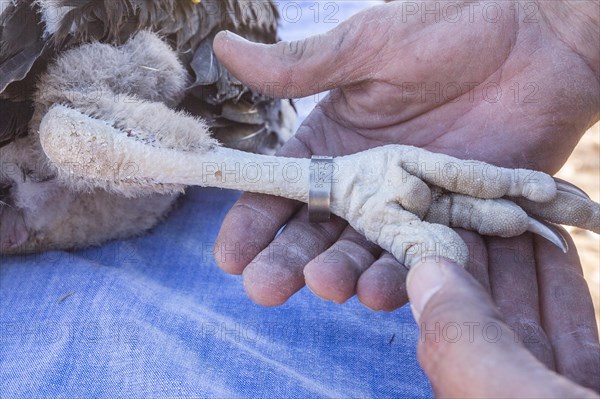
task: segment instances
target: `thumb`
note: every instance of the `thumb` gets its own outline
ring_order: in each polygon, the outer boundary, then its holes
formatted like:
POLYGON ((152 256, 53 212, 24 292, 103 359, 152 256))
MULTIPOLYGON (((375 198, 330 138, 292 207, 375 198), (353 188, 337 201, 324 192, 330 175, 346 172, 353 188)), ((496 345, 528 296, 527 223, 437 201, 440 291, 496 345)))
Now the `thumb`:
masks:
POLYGON ((539 361, 515 340, 514 334, 502 320, 491 299, 481 286, 462 268, 447 260, 433 261, 427 260, 412 267, 407 277, 407 288, 413 312, 421 330, 418 345, 419 360, 432 385, 437 396, 470 397, 596 397, 592 392, 582 388, 544 367, 539 361))
POLYGON ((268 96, 280 98, 299 98, 351 84, 360 80, 360 70, 359 65, 364 57, 355 58, 357 50, 355 45, 357 32, 347 21, 324 34, 313 36, 303 40, 290 42, 283 41, 275 44, 253 43, 229 31, 220 31, 214 39, 214 50, 220 62, 237 78, 248 86, 268 96))

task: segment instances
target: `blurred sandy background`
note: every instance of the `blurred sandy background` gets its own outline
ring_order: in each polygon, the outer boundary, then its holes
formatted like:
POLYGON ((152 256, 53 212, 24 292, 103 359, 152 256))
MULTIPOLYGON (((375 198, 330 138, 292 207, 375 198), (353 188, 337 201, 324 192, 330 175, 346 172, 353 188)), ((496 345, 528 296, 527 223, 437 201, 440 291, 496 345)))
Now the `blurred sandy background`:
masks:
MULTIPOLYGON (((600 202, 600 122, 587 131, 567 162, 557 176, 575 184, 584 190, 595 202, 600 202)), ((600 331, 600 237, 596 234, 576 228, 567 227, 575 241, 583 267, 584 274, 592 296, 596 313, 596 320, 600 331)))

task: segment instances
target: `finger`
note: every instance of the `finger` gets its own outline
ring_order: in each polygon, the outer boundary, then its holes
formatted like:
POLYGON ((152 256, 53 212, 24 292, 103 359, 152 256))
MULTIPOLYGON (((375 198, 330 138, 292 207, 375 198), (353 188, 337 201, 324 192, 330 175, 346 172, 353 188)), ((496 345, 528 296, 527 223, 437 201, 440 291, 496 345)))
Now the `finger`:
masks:
MULTIPOLYGON (((215 259, 219 267, 230 274, 241 274, 247 265, 272 242, 277 233, 302 205, 301 203, 288 199, 259 194, 245 193, 233 206, 224 219, 215 243, 214 252, 215 259)), ((280 151, 280 155, 295 157, 308 157, 312 154, 301 142, 292 137, 280 151)))
POLYGON ((488 264, 488 256, 486 243, 483 237, 474 232, 458 228, 455 230, 466 244, 469 253, 469 257, 465 268, 486 291, 491 294, 491 288, 489 279, 488 264))
POLYGON ((307 286, 319 297, 338 303, 343 303, 356 294, 356 288, 357 282, 362 273, 375 261, 381 250, 377 245, 369 242, 352 228, 348 225, 341 236, 330 248, 308 263, 304 269, 304 275, 307 286))
POLYGON ((364 305, 373 310, 392 311, 406 304, 408 300, 405 283, 408 270, 405 266, 401 264, 388 252, 384 252, 360 277, 357 284, 357 292, 358 298, 364 305))
POLYGON ((513 238, 486 238, 488 246, 489 262, 489 274, 492 296, 506 322, 514 332, 513 337, 523 344, 537 358, 549 368, 554 369, 554 357, 551 345, 542 327, 534 254, 531 235, 527 234, 522 236, 513 238))
MULTIPOLYGON (((364 305, 373 310, 392 311, 404 305, 408 300, 406 289, 406 277, 409 270, 397 261, 393 256, 386 252, 363 273, 358 281, 357 290, 358 298, 364 305)), ((475 233, 457 228, 457 232, 469 249, 469 258, 465 267, 488 292, 490 291, 487 267, 487 253, 485 243, 482 237, 475 233)))
POLYGON ((283 303, 304 286, 303 269, 308 262, 318 256, 337 240, 347 225, 343 219, 334 216, 330 222, 317 224, 308 222, 307 207, 303 207, 294 218, 289 221, 285 228, 243 271, 244 286, 249 297, 257 303, 266 306, 277 306, 283 303))
POLYGON ((476 281, 456 264, 443 260, 439 262, 428 261, 415 265, 408 274, 407 286, 412 308, 421 330, 418 346, 418 358, 432 385, 436 396, 447 397, 556 397, 593 396, 592 392, 580 388, 545 368, 532 355, 514 340, 510 328, 505 324, 490 298, 476 281))
POLYGON ((361 75, 371 72, 361 68, 363 56, 355 51, 356 47, 357 30, 353 26, 352 19, 343 22, 327 33, 292 42, 283 41, 275 44, 253 43, 229 31, 222 31, 217 34, 214 41, 214 50, 220 62, 243 83, 270 96, 282 98, 298 98, 329 90, 335 87, 352 84, 360 79, 361 75))
POLYGON ((568 241, 570 249, 566 255, 541 238, 535 236, 535 252, 540 290, 540 299, 544 329, 547 333, 555 354, 556 371, 575 382, 600 392, 600 347, 593 305, 574 243, 568 233, 564 232, 564 236, 568 241))
POLYGON ((226 272, 232 274, 241 274, 248 264, 271 243, 280 229, 302 204, 285 199, 260 194, 244 193, 233 206, 224 219, 215 243, 213 252, 217 265, 226 272))

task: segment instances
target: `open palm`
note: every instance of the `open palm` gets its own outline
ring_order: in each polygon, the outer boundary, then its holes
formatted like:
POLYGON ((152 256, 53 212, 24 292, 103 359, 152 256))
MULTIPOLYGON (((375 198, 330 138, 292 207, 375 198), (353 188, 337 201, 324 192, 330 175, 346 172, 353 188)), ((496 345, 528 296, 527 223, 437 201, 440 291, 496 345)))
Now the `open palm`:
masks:
MULTIPOLYGON (((391 143, 413 145, 465 159, 477 159, 501 166, 536 169, 552 174, 562 166, 584 131, 599 119, 600 92, 598 59, 576 51, 549 24, 540 9, 536 15, 518 18, 511 8, 519 3, 495 2, 504 17, 493 21, 479 10, 465 11, 436 20, 435 16, 409 15, 402 2, 366 9, 326 34, 297 42, 268 45, 250 43, 230 33, 220 33, 215 40, 215 51, 225 66, 244 82, 276 97, 301 97, 331 89, 330 94, 322 100, 279 154, 296 157, 349 154, 391 143)), ((306 207, 292 200, 245 193, 226 217, 215 246, 215 257, 221 268, 230 273, 243 274, 246 292, 258 303, 269 306, 280 305, 306 284, 320 297, 340 303, 357 294, 360 302, 375 310, 392 310, 406 303, 406 269, 391 256, 369 242, 340 219, 334 217, 329 223, 309 224, 306 207)), ((566 312, 562 303, 546 292, 536 259, 541 251, 529 234, 509 239, 483 237, 471 232, 459 231, 472 253, 467 268, 490 293, 509 326, 515 330, 521 342, 548 367, 570 375, 574 379, 589 379, 570 371, 564 352, 582 353, 577 349, 587 341, 598 342, 589 295, 572 296, 577 303, 566 312), (583 320, 587 330, 579 338, 568 337, 568 331, 583 320)), ((564 281, 580 290, 586 287, 580 276, 577 281, 564 281)))

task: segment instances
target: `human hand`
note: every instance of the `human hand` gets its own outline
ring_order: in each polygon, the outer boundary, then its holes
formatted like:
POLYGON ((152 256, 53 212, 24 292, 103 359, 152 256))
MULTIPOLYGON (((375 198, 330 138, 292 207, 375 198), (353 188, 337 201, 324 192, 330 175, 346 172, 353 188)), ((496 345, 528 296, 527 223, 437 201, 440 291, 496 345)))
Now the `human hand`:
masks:
MULTIPOLYGON (((572 250, 566 255, 543 239, 535 237, 532 245, 523 238, 504 240, 494 239, 493 247, 496 255, 487 254, 480 237, 471 232, 462 231, 461 235, 477 250, 473 251, 469 266, 481 284, 462 268, 450 262, 433 260, 418 264, 408 272, 407 287, 413 312, 421 330, 418 342, 418 358, 432 385, 437 397, 520 397, 599 397, 582 386, 600 391, 600 348, 592 303, 576 250, 572 250), (527 277, 533 273, 533 281, 527 277)), ((565 233, 570 245, 570 237, 565 233)))
MULTIPOLYGON (((436 22, 431 17, 422 22, 421 13, 407 17, 402 3, 393 3, 363 11, 328 33, 298 42, 270 45, 252 44, 229 33, 219 34, 215 40, 215 50, 222 63, 243 82, 273 96, 300 97, 331 89, 329 96, 320 102, 279 155, 308 158, 312 155, 344 155, 391 143, 414 145, 462 158, 477 159, 507 167, 526 167, 553 173, 563 164, 581 135, 598 117, 599 88, 596 73, 582 56, 561 41, 541 16, 532 25, 509 17, 490 24, 480 12, 463 12, 457 20, 436 22)), ((238 274, 243 272, 246 291, 257 303, 275 306, 284 302, 306 283, 318 296, 341 303, 356 294, 364 304, 374 309, 392 310, 406 303, 406 269, 336 217, 329 224, 308 224, 306 208, 293 201, 260 195, 245 194, 226 217, 215 247, 216 260, 225 271, 238 274), (284 231, 276 237, 277 232, 285 225, 284 231)), ((503 15, 512 17, 511 3, 493 3, 503 8, 503 15)))

